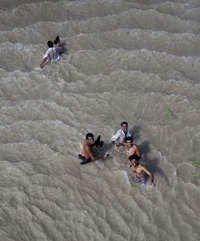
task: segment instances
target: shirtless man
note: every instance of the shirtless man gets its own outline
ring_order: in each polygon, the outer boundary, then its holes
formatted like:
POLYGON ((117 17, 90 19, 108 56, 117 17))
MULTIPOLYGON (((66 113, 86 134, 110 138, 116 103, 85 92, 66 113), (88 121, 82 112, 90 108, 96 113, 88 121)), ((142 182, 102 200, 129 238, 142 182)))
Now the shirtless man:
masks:
POLYGON ((126 146, 127 156, 128 159, 131 155, 135 155, 134 154, 138 156, 138 160, 141 159, 141 155, 138 147, 136 144, 133 144, 133 138, 131 137, 127 137, 126 140, 126 142, 122 144, 122 145, 126 146))
POLYGON ((150 176, 151 180, 151 186, 152 184, 155 188, 154 179, 154 177, 152 173, 146 169, 146 167, 138 162, 137 157, 136 155, 133 155, 129 157, 130 163, 129 162, 128 167, 131 167, 133 172, 135 173, 134 179, 138 182, 142 184, 146 184, 147 178, 147 173, 150 176))
POLYGON ((86 139, 83 144, 81 150, 81 154, 79 154, 79 158, 83 161, 79 164, 87 164, 85 163, 96 161, 94 160, 104 159, 110 156, 108 155, 110 154, 105 154, 101 156, 95 157, 92 152, 92 149, 95 144, 94 141, 94 137, 92 133, 87 133, 86 135, 86 139))

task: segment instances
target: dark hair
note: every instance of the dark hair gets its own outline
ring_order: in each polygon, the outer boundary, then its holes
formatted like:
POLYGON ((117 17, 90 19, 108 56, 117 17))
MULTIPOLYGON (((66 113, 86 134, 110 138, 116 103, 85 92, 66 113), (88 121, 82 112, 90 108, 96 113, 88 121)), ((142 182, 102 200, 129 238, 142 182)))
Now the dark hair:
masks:
POLYGON ((135 154, 134 154, 129 157, 129 161, 136 160, 138 163, 139 157, 135 154))
POLYGON ((128 125, 128 123, 124 121, 124 122, 121 123, 121 128, 124 124, 128 125))
POLYGON ((53 42, 52 41, 48 41, 47 44, 49 48, 53 47, 53 42))
POLYGON ((54 44, 57 45, 60 41, 59 37, 58 35, 54 41, 54 44))
POLYGON ((132 140, 130 141, 133 142, 133 138, 131 137, 126 137, 126 141, 128 140, 132 140))
POLYGON ((89 137, 95 138, 93 137, 95 136, 91 133, 87 133, 86 135, 86 139, 87 141, 89 137))

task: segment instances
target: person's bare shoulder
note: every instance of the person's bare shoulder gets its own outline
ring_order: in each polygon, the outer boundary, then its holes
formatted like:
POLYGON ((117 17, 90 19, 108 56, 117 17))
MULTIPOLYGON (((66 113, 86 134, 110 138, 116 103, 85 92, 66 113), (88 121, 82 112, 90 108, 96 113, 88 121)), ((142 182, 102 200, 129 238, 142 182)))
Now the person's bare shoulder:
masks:
POLYGON ((91 152, 92 148, 92 146, 87 143, 85 143, 85 147, 86 151, 91 152))
POLYGON ((141 169, 146 169, 144 165, 140 163, 139 166, 141 169))
POLYGON ((133 144, 133 148, 134 150, 138 150, 138 146, 135 144, 133 144))

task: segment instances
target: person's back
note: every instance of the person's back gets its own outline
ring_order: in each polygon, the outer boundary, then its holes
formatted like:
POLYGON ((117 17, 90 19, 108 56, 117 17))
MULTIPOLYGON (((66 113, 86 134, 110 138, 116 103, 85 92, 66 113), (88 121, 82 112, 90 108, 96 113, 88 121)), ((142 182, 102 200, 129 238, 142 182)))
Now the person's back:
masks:
POLYGON ((60 58, 59 54, 61 51, 61 47, 52 47, 48 49, 44 56, 44 58, 46 57, 48 62, 52 62, 58 60, 60 58))
MULTIPOLYGON (((49 62, 53 62, 57 60, 59 60, 60 56, 58 55, 62 52, 62 48, 58 45, 60 44, 59 36, 57 36, 58 39, 57 40, 56 47, 53 47, 53 43, 52 41, 48 41, 47 44, 49 48, 48 49, 43 57, 43 59, 40 65, 40 67, 44 67, 43 66, 46 61, 49 62)), ((55 41, 54 42, 55 44, 55 41)))

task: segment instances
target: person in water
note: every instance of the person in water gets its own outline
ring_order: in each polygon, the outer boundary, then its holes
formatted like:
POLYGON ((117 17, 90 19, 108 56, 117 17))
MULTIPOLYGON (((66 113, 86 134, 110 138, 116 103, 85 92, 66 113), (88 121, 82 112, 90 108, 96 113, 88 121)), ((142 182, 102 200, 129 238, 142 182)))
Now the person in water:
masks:
MULTIPOLYGON (((94 139, 94 135, 91 133, 87 133, 86 135, 86 139, 83 144, 81 148, 81 154, 79 154, 79 158, 83 161, 79 164, 84 164, 95 161, 100 159, 104 159, 110 156, 108 155, 110 154, 106 154, 99 156, 95 157, 92 152, 92 149, 95 145, 94 139)), ((96 146, 99 144, 97 142, 101 140, 99 139, 97 139, 96 146)), ((100 146, 101 147, 102 142, 99 143, 101 143, 100 146)))
POLYGON ((133 138, 131 137, 126 137, 126 142, 125 142, 120 145, 124 145, 126 147, 127 157, 128 158, 133 155, 134 155, 134 154, 138 156, 138 160, 141 159, 141 155, 138 147, 136 144, 133 144, 133 138))
POLYGON ((151 179, 151 186, 152 184, 155 188, 154 179, 154 177, 152 173, 148 170, 147 169, 144 165, 139 163, 138 160, 138 159, 137 155, 133 155, 129 157, 130 163, 129 162, 128 167, 131 167, 133 172, 135 173, 134 178, 137 182, 142 184, 146 184, 147 179, 147 175, 149 175, 151 179))
POLYGON ((124 139, 128 136, 126 135, 131 133, 128 132, 128 123, 126 122, 122 122, 121 125, 121 129, 119 129, 115 135, 111 137, 110 141, 111 141, 114 146, 115 144, 115 148, 119 148, 120 144, 121 144, 126 140, 124 139))
POLYGON ((48 47, 48 49, 43 57, 43 59, 40 65, 41 69, 43 67, 46 62, 52 62, 58 60, 60 58, 60 54, 62 51, 62 49, 60 45, 60 40, 58 35, 54 42, 54 45, 55 43, 56 47, 53 46, 53 42, 52 41, 48 41, 47 43, 48 47))

